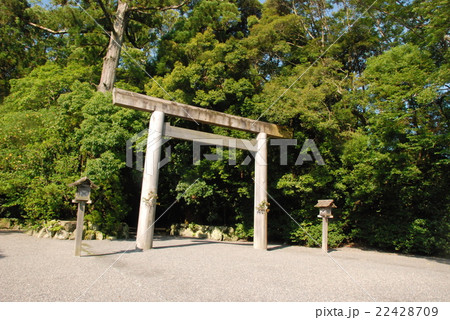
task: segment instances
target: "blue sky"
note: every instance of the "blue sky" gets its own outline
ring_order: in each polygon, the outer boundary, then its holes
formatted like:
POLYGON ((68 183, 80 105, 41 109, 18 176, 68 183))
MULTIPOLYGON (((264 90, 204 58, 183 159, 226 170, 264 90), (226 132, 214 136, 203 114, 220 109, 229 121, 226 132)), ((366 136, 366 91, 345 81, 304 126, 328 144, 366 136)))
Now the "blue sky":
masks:
MULTIPOLYGON (((50 4, 51 0, 29 0, 29 3, 32 5, 36 4, 40 4, 41 6, 45 6, 49 4, 50 4)), ((260 3, 263 3, 267 0, 259 0, 260 3)))

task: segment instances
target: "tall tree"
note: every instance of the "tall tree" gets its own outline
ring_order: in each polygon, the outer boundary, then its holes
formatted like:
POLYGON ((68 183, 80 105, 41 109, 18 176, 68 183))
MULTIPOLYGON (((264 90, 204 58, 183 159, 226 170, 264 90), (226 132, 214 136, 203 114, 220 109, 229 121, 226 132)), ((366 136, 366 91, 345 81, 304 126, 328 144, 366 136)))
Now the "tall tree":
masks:
POLYGON ((28 73, 33 68, 46 62, 45 49, 49 42, 43 33, 29 25, 30 20, 29 5, 26 0, 2 0, 0 3, 0 96, 0 103, 9 93, 11 79, 22 77, 28 73))
POLYGON ((141 23, 146 24, 151 27, 152 19, 148 19, 147 16, 153 12, 179 9, 187 4, 191 0, 184 0, 177 4, 171 4, 161 5, 159 1, 140 1, 139 4, 135 1, 127 1, 119 0, 117 3, 117 9, 113 18, 108 10, 102 0, 97 0, 97 2, 104 12, 108 26, 111 26, 110 35, 110 40, 106 54, 104 58, 103 66, 98 90, 103 92, 112 90, 115 81, 116 71, 119 62, 120 54, 127 26, 127 19, 133 19, 141 23))
MULTIPOLYGON (((57 0, 56 2, 60 7, 46 12, 47 14, 38 14, 34 16, 37 21, 28 21, 28 24, 51 34, 63 34, 72 33, 72 36, 77 37, 74 34, 81 32, 79 24, 89 19, 95 19, 95 22, 109 37, 108 45, 104 53, 102 70, 98 87, 98 91, 105 92, 113 89, 116 77, 116 70, 120 60, 120 55, 126 36, 132 45, 141 49, 142 44, 137 43, 135 33, 143 32, 138 28, 136 28, 136 24, 146 27, 147 31, 152 28, 157 29, 161 24, 161 13, 167 11, 181 9, 187 6, 190 0, 167 0, 163 1, 153 0, 140 1, 126 0, 111 1, 101 0, 90 1, 84 0, 80 3, 76 1, 57 0), (68 12, 72 13, 72 17, 64 21, 58 19, 58 12, 68 12), (79 18, 84 15, 83 19, 79 18), (133 24, 129 23, 133 20, 133 24)), ((92 25, 93 21, 88 24, 92 25)))

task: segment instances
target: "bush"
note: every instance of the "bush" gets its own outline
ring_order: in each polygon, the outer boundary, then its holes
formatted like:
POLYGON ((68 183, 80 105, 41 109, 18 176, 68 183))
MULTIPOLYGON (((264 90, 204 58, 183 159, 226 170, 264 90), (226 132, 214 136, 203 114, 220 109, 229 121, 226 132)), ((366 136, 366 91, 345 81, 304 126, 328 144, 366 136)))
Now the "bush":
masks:
POLYGON ((252 238, 254 229, 252 228, 248 228, 242 223, 237 223, 236 226, 235 231, 235 235, 240 239, 245 239, 252 238))
POLYGON ((395 249, 407 253, 415 253, 429 255, 441 253, 445 255, 449 254, 448 224, 440 225, 441 230, 436 230, 437 229, 436 223, 432 223, 426 219, 416 219, 409 224, 408 233, 404 239, 400 239, 394 242, 395 249), (439 236, 440 233, 443 236, 439 236))
MULTIPOLYGON (((309 247, 314 247, 321 246, 322 236, 322 224, 314 224, 310 222, 303 222, 300 227, 291 233, 291 242, 297 243, 301 245, 305 245, 309 247)), ((343 233, 342 229, 342 224, 339 222, 330 222, 328 230, 328 245, 330 248, 334 248, 338 247, 344 243, 344 242, 349 240, 347 236, 343 233)))
POLYGON ((75 189, 66 186, 83 176, 87 176, 100 187, 91 194, 93 203, 86 208, 86 220, 99 226, 101 231, 108 234, 115 234, 122 227, 121 223, 130 209, 128 202, 130 194, 125 191, 129 185, 124 184, 125 168, 125 141, 146 127, 147 116, 135 111, 113 106, 110 94, 96 93, 90 83, 83 82, 90 69, 73 66, 63 67, 49 63, 47 65, 36 69, 26 77, 12 82, 11 94, 0 107, 0 187, 0 214, 4 216, 24 219, 28 225, 40 228, 45 222, 55 219, 70 219, 76 216, 76 206, 71 203, 75 189))

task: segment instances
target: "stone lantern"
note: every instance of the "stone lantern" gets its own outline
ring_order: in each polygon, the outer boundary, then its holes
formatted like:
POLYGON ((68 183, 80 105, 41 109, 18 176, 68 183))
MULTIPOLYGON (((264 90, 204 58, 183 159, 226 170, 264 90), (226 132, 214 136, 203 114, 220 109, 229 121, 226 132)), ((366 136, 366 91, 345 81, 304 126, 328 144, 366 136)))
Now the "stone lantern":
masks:
POLYGON ((330 199, 325 199, 327 200, 318 200, 318 203, 314 206, 318 208, 319 208, 319 213, 318 217, 323 219, 322 220, 322 249, 327 252, 328 250, 328 220, 329 218, 333 218, 332 213, 332 208, 336 208, 338 207, 334 204, 334 200, 330 199))

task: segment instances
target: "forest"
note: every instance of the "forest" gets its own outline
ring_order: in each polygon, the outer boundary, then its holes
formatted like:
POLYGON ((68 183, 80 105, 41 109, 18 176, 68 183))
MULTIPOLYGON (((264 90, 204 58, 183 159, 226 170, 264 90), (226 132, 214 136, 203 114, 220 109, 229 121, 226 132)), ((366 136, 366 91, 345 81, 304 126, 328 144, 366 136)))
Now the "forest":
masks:
MULTIPOLYGON (((67 185, 86 175, 99 187, 94 192, 85 218, 111 236, 123 222, 136 227, 143 172, 126 165, 127 141, 147 128, 150 114, 112 105, 111 91, 113 87, 289 127, 298 144, 290 147, 286 163, 280 163, 280 147, 269 147, 269 176, 268 191, 272 199, 268 216, 269 241, 314 246, 321 235, 321 222, 314 207, 318 199, 334 199, 337 206, 330 222, 329 246, 356 245, 405 253, 448 256, 450 252, 450 185, 449 88, 450 1, 443 0, 267 0, 262 3, 257 0, 0 0, 0 218, 11 218, 34 229, 53 219, 70 220, 75 219, 74 189, 67 185), (321 165, 314 161, 296 161, 307 138, 313 140, 325 164, 321 165)), ((170 161, 160 171, 157 217, 175 203, 157 222, 157 228, 177 223, 190 223, 233 227, 241 238, 252 240, 253 224, 253 164, 242 163, 250 153, 238 150, 236 164, 230 165, 227 156, 229 149, 211 151, 225 154, 223 161, 213 161, 203 158, 193 165, 192 144, 174 139, 166 143, 171 147, 170 161)), ((167 117, 169 122, 182 127, 241 138, 255 138, 252 134, 167 117)))

